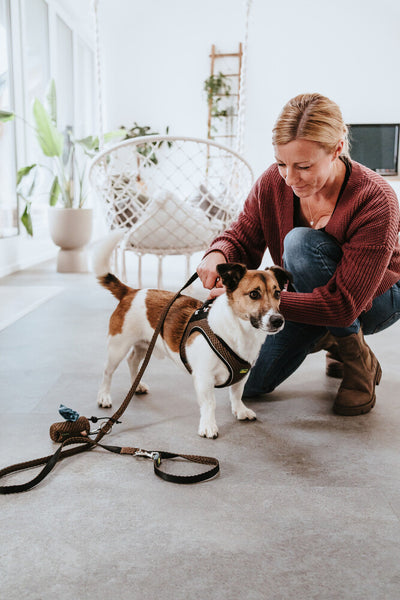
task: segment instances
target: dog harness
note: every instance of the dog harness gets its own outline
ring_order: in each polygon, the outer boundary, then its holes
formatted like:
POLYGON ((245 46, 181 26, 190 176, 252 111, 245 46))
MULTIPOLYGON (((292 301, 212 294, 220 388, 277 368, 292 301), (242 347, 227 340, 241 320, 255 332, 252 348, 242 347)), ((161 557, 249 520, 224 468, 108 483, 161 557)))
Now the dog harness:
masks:
POLYGON ((226 342, 213 332, 208 323, 208 313, 210 306, 214 299, 205 301, 202 307, 196 310, 191 317, 186 327, 180 346, 180 356, 183 363, 187 370, 191 373, 193 372, 187 359, 186 350, 186 343, 191 334, 197 331, 202 334, 211 348, 224 363, 228 369, 229 375, 226 382, 215 387, 220 388, 232 385, 236 383, 246 376, 252 365, 240 357, 226 344, 226 342))

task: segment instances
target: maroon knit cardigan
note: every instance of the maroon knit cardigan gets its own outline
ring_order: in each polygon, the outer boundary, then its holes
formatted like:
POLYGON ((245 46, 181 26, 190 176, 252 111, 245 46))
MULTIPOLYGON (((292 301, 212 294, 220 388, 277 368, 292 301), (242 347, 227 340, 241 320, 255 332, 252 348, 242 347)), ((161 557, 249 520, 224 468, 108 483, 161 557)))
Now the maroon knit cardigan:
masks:
MULTIPOLYGON (((379 175, 352 160, 352 171, 346 186, 325 229, 327 233, 335 238, 342 248, 343 256, 333 276, 327 284, 308 293, 283 292, 281 303, 281 311, 288 320, 310 324, 343 327, 349 326, 363 311, 369 310, 374 298, 388 290, 400 277, 399 212, 399 202, 391 186, 379 175)), ((282 266, 283 244, 285 236, 293 227, 294 211, 293 192, 280 175, 275 163, 262 174, 253 187, 237 220, 228 230, 214 240, 206 254, 216 250, 221 251, 228 262, 240 262, 253 269, 258 267, 267 247, 275 264, 282 266)))

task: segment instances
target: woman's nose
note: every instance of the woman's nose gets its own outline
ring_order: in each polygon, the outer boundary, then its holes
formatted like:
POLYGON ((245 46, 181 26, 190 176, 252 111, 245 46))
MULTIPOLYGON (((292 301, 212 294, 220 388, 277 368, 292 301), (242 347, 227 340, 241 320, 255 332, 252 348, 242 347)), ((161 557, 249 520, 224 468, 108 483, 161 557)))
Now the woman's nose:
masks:
POLYGON ((297 177, 294 169, 287 167, 286 171, 286 175, 285 180, 286 184, 290 186, 297 182, 297 177))

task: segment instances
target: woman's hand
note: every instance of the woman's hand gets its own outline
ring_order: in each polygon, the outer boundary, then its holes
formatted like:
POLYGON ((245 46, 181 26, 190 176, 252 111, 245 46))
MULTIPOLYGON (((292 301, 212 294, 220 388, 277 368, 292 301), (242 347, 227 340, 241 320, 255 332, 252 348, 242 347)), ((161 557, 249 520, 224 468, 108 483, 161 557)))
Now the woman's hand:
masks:
POLYGON ((202 283, 205 288, 210 290, 214 288, 223 288, 223 286, 216 269, 217 265, 222 263, 226 263, 226 260, 223 254, 219 251, 213 251, 204 258, 200 263, 197 268, 197 272, 202 283))
POLYGON ((212 299, 225 293, 226 291, 225 287, 223 286, 221 287, 215 287, 211 289, 207 298, 208 299, 212 299))

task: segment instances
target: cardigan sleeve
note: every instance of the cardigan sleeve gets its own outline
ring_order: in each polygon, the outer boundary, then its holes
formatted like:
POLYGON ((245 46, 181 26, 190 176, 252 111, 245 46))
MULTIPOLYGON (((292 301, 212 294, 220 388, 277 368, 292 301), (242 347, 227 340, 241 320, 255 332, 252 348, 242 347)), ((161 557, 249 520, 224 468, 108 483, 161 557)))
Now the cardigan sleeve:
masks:
POLYGON ((371 186, 361 192, 359 198, 353 198, 354 208, 346 230, 346 237, 342 246, 343 255, 332 278, 323 286, 316 288, 310 293, 301 293, 287 292, 282 294, 281 309, 286 319, 310 324, 343 327, 348 327, 362 312, 370 309, 374 298, 388 289, 400 279, 399 266, 399 244, 398 240, 399 222, 399 209, 397 199, 393 191, 371 186))
POLYGON ((385 247, 364 247, 361 251, 353 250, 345 250, 346 253, 330 281, 324 286, 316 288, 310 293, 283 292, 280 308, 286 319, 314 325, 320 325, 340 327, 349 327, 362 312, 370 309, 382 277, 382 272, 386 269, 392 252, 385 247), (349 268, 353 264, 353 277, 351 277, 349 268))
POLYGON ((268 170, 257 181, 252 188, 246 200, 243 208, 237 220, 225 231, 214 240, 205 254, 205 256, 211 252, 218 250, 223 253, 228 262, 239 262, 245 264, 248 268, 253 269, 259 266, 266 249, 267 243, 262 225, 264 220, 261 209, 261 205, 265 205, 266 187, 265 180, 268 179, 268 170))

